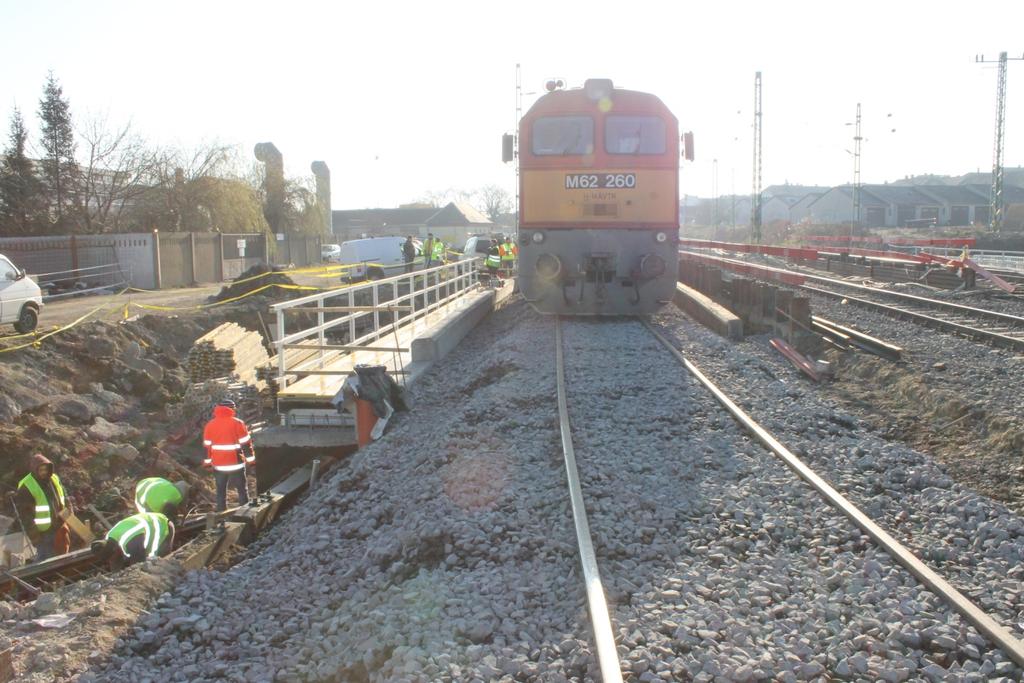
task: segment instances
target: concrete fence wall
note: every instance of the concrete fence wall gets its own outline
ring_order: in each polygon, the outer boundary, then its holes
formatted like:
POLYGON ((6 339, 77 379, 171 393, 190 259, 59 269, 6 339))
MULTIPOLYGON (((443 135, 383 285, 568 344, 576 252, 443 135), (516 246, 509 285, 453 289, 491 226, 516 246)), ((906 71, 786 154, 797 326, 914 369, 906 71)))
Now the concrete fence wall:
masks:
POLYGON ((91 287, 127 284, 142 289, 172 288, 233 279, 252 266, 262 262, 306 266, 320 263, 320 238, 316 236, 288 236, 271 247, 267 235, 261 233, 239 234, 204 233, 129 233, 110 235, 23 237, 0 238, 0 252, 9 257, 15 264, 43 281, 60 280, 72 281, 81 279, 91 287), (280 258, 283 249, 287 258, 280 258))

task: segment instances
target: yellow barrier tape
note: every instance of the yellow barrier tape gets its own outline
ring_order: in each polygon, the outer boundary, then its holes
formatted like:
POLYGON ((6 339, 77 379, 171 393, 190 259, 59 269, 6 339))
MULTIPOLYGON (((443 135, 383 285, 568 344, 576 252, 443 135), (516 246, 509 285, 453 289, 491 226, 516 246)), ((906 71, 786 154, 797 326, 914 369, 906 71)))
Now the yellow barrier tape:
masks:
POLYGON ((323 289, 317 287, 301 285, 294 285, 271 283, 257 288, 238 296, 219 301, 182 307, 166 306, 133 302, 129 302, 131 306, 144 309, 151 310, 173 311, 178 310, 201 310, 232 303, 256 294, 271 288, 279 288, 291 290, 306 291, 323 291, 323 289))
POLYGON ((112 307, 110 304, 98 306, 67 325, 62 327, 58 327, 50 332, 42 335, 30 342, 6 348, 0 349, 0 353, 6 353, 30 347, 36 347, 40 346, 42 341, 61 332, 65 331, 74 327, 83 322, 101 310, 112 307))

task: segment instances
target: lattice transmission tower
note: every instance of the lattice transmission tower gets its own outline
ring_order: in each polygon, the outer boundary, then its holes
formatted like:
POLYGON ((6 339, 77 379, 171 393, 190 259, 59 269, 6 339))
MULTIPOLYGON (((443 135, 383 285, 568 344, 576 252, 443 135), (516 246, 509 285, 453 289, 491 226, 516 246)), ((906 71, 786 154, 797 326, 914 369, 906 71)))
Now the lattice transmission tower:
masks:
POLYGON ((762 170, 762 80, 761 71, 755 73, 754 94, 754 125, 753 148, 753 184, 751 214, 752 241, 760 244, 762 237, 762 192, 761 188, 762 170))
POLYGON ((1005 101, 1007 81, 1007 71, 1008 61, 1019 61, 1024 60, 1024 56, 1020 57, 1008 58, 1008 52, 1000 52, 998 60, 985 60, 984 55, 976 56, 976 63, 997 63, 997 81, 996 114, 994 142, 992 181, 990 197, 990 226, 995 233, 1001 230, 1003 224, 1005 210, 1003 192, 1003 159, 1005 139, 1005 101))

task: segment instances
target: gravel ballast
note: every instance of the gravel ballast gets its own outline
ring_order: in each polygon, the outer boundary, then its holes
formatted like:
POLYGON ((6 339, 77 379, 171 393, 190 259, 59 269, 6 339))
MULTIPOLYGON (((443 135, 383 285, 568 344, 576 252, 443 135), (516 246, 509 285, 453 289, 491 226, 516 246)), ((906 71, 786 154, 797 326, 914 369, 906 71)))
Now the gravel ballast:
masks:
MULTIPOLYGON (((313 495, 281 519, 237 565, 224 572, 193 571, 121 640, 114 656, 83 681, 594 680, 598 675, 579 572, 557 427, 553 323, 518 301, 494 314, 413 389, 414 412, 401 417, 388 435, 321 481, 313 495)), ((1019 679, 1021 672, 964 622, 745 434, 638 321, 616 320, 565 322, 569 405, 583 490, 627 681, 801 679, 830 675, 845 680, 1019 679)), ((670 308, 657 322, 738 401, 900 538, 934 539, 946 555, 932 564, 980 594, 1003 622, 1016 621, 1024 526, 1018 516, 956 486, 921 454, 884 442, 792 381, 783 385, 762 373, 758 344, 729 345, 670 308)))

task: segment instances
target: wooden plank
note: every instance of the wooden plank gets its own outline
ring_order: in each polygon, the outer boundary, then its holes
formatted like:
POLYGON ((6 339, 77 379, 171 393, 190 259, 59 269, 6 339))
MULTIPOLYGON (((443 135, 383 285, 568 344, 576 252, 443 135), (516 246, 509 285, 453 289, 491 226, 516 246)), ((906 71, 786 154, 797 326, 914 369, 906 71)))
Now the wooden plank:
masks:
POLYGON ((86 524, 85 524, 72 512, 65 520, 71 531, 83 541, 87 545, 91 543, 95 538, 95 536, 86 524))

